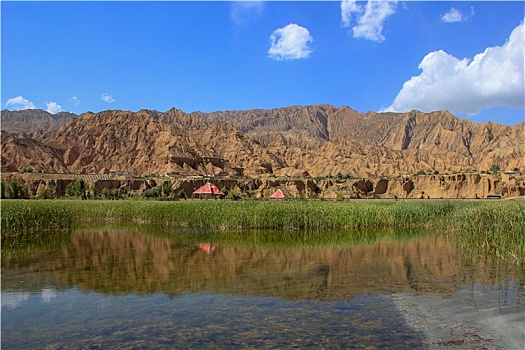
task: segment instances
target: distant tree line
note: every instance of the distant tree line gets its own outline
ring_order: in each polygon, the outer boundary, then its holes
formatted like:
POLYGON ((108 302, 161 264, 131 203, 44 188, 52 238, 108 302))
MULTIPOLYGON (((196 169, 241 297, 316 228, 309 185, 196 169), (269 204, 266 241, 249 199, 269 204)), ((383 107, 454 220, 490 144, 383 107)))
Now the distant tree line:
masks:
POLYGON ((66 196, 73 197, 83 199, 96 199, 100 197, 105 199, 116 200, 120 199, 128 192, 123 189, 111 189, 103 188, 99 194, 96 189, 95 185, 90 185, 82 179, 79 179, 71 183, 66 186, 66 196))
POLYGON ((3 178, 0 182, 1 199, 29 199, 29 194, 28 187, 26 184, 19 182, 15 179, 11 179, 3 180, 3 178))

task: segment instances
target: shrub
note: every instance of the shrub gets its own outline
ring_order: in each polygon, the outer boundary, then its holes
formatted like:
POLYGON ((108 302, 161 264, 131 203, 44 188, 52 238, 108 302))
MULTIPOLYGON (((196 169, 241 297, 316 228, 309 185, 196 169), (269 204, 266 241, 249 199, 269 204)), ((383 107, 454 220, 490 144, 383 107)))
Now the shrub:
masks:
POLYGON ((500 170, 500 166, 497 164, 492 164, 491 168, 490 169, 492 173, 497 174, 498 174, 500 170))
POLYGON ((66 194, 71 197, 77 197, 83 199, 87 199, 86 191, 88 187, 84 181, 83 179, 79 179, 74 182, 70 183, 66 186, 66 194))
POLYGON ((172 191, 172 183, 168 182, 165 182, 163 186, 163 192, 166 197, 170 195, 172 191))
POLYGON ((6 199, 29 199, 29 194, 27 185, 18 181, 14 179, 7 180, 1 180, 1 198, 6 199))
POLYGON ((229 198, 234 199, 232 200, 237 200, 241 198, 241 191, 239 187, 240 186, 235 186, 234 188, 229 191, 229 198))
POLYGON ((54 196, 52 196, 52 192, 50 188, 46 186, 45 187, 41 186, 39 189, 37 197, 41 199, 50 199, 54 196))
POLYGON ((144 191, 143 193, 143 197, 148 198, 157 198, 161 196, 162 191, 161 187, 163 186, 155 186, 157 187, 150 188, 144 191))
POLYGON ((118 200, 120 197, 120 191, 117 189, 112 189, 111 192, 111 199, 113 199, 118 200))

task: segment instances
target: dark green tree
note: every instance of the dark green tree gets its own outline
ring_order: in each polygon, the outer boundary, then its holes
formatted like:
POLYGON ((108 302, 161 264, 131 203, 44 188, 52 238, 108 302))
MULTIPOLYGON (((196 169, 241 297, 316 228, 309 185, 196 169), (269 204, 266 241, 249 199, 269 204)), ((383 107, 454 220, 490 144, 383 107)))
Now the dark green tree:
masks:
POLYGON ((163 192, 164 196, 168 197, 171 194, 172 190, 172 183, 168 182, 167 182, 163 184, 163 192))
POLYGON ((1 197, 7 199, 29 199, 29 194, 27 185, 23 183, 19 183, 18 180, 10 179, 6 181, 2 180, 1 190, 2 192, 1 197))
POLYGON ((118 200, 120 197, 120 193, 118 189, 112 189, 110 195, 111 199, 118 200))
POLYGON ((69 183, 66 187, 66 194, 71 197, 73 197, 75 196, 75 192, 74 183, 69 183))
POLYGON ((186 199, 186 194, 184 190, 185 189, 181 189, 177 194, 177 198, 182 199, 186 199))
POLYGON ((82 199, 86 199, 86 184, 83 179, 79 179, 75 182, 74 187, 75 196, 78 197, 82 199))
POLYGON ((38 198, 43 199, 50 199, 54 196, 52 196, 52 192, 50 188, 46 186, 41 186, 39 189, 38 194, 38 198))

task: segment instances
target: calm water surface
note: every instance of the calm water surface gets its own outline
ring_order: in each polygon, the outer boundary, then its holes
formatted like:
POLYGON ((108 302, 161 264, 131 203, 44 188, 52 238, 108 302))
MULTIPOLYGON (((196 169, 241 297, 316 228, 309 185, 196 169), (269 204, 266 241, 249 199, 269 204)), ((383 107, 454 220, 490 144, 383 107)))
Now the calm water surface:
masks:
POLYGON ((483 260, 467 260, 451 241, 439 236, 395 231, 310 233, 300 231, 190 234, 158 230, 103 228, 78 231, 46 242, 36 242, 14 248, 4 246, 2 254, 2 349, 63 349, 256 348, 331 348, 426 348, 425 334, 410 327, 391 298, 398 293, 433 294, 448 298, 457 293, 472 295, 461 300, 478 308, 498 306, 503 312, 523 312, 523 275, 507 266, 495 266, 483 260))

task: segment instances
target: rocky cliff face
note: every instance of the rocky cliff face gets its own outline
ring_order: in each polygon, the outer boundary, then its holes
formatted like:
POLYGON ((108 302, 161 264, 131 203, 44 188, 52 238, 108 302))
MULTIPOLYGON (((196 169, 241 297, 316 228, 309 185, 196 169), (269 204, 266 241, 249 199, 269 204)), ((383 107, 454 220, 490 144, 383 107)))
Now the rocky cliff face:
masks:
POLYGON ((38 109, 26 110, 17 111, 1 110, 1 116, 2 130, 12 133, 46 131, 44 132, 55 130, 68 121, 79 116, 75 114, 67 112, 60 112, 56 114, 52 114, 46 111, 38 109))
POLYGON ((4 119, 13 120, 10 113, 17 113, 19 121, 33 118, 36 111, 29 111, 29 117, 21 117, 25 111, 13 112, 2 112, 2 171, 7 172, 30 168, 36 171, 66 173, 93 174, 123 172, 135 175, 158 174, 179 174, 184 175, 211 174, 260 176, 269 175, 309 176, 316 177, 340 174, 363 178, 412 174, 418 171, 448 173, 488 170, 495 163, 502 169, 525 168, 525 122, 511 127, 488 123, 479 125, 467 120, 461 120, 444 111, 425 113, 414 111, 407 113, 359 113, 347 107, 338 108, 327 105, 312 106, 297 106, 267 110, 231 111, 208 113, 186 113, 175 108, 165 112, 142 110, 138 112, 120 111, 89 112, 75 118, 70 118, 57 129, 46 131, 25 128, 24 133, 15 134, 12 123, 4 123, 4 119))
MULTIPOLYGON (((395 198, 401 199, 480 198, 485 198, 489 195, 500 195, 505 198, 525 197, 525 182, 513 180, 503 181, 496 176, 475 174, 457 174, 455 175, 433 175, 402 177, 389 179, 383 178, 345 179, 293 179, 285 178, 245 179, 218 178, 211 180, 217 187, 229 190, 238 187, 241 197, 267 198, 280 188, 293 198, 343 199, 376 198, 382 199, 395 198)), ((65 196, 67 186, 81 178, 101 195, 104 188, 108 190, 118 190, 127 196, 142 195, 146 190, 158 186, 171 184, 171 192, 168 196, 175 197, 182 189, 187 197, 191 197, 193 192, 210 180, 206 179, 175 178, 163 177, 144 179, 139 179, 122 176, 116 177, 108 175, 59 175, 28 173, 3 174, 3 178, 14 179, 27 185, 30 196, 37 196, 43 188, 47 188, 56 196, 65 196)))

